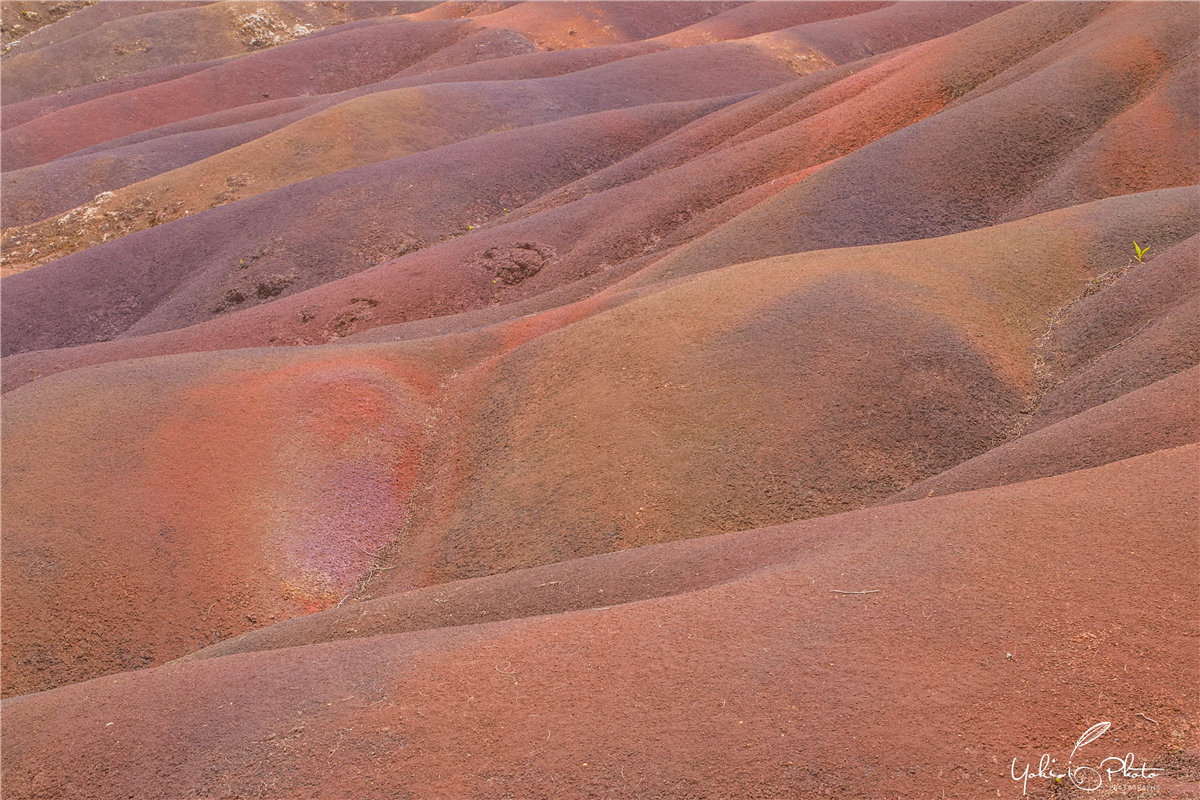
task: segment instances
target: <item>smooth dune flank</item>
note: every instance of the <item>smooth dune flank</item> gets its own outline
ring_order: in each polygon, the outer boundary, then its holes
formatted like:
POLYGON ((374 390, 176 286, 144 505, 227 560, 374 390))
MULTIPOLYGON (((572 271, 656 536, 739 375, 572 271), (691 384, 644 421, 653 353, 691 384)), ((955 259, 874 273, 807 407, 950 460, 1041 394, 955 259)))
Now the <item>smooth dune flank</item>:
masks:
POLYGON ((45 2, 5 1, 0 110, 0 764, 5 798, 937 798, 1197 797, 1200 789, 1200 380, 1200 7, 1191 2, 436 2, 45 2))

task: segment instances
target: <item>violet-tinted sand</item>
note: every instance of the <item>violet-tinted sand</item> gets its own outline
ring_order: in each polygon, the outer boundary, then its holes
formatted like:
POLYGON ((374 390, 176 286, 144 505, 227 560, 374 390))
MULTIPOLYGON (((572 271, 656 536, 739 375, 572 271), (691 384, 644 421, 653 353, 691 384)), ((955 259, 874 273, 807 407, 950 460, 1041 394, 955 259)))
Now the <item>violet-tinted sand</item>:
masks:
POLYGON ((1194 3, 691 2, 61 3, 12 2, 4 10, 0 328, 2 408, 0 752, 5 798, 349 797, 438 798, 1194 797, 1200 795, 1200 155, 1200 8, 1194 3), (1132 755, 1131 769, 1061 780, 1036 775, 1041 754, 1093 768, 1132 755))

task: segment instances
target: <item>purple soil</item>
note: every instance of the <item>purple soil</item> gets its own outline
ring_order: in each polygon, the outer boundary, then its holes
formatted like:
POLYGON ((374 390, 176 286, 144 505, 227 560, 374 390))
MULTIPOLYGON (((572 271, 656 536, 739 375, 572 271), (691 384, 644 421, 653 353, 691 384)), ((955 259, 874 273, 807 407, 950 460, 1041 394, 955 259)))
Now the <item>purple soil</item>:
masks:
POLYGON ((673 47, 683 47, 710 42, 744 38, 763 33, 836 18, 842 24, 859 22, 849 18, 893 5, 889 2, 814 2, 779 4, 759 1, 745 3, 673 32, 656 38, 673 47))
MULTIPOLYGON (((34 52, 17 54, 7 60, 2 83, 7 102, 19 102, 62 91, 159 68, 223 58, 273 47, 299 37, 320 36, 319 30, 331 24, 346 31, 355 26, 341 26, 351 18, 348 4, 293 2, 280 2, 253 8, 232 3, 147 5, 146 12, 120 16, 63 41, 42 44, 34 52)), ((380 13, 388 16, 423 7, 422 3, 356 3, 356 16, 380 13)))
MULTIPOLYGON (((30 224, 83 204, 98 195, 194 162, 252 140, 339 103, 368 93, 429 84, 503 80, 520 80, 554 76, 587 69, 612 61, 657 51, 654 45, 631 43, 625 45, 494 58, 484 62, 446 68, 431 72, 422 71, 431 62, 438 62, 438 53, 418 63, 409 77, 395 77, 364 87, 314 98, 290 98, 205 114, 97 144, 43 165, 4 173, 0 212, 4 227, 30 224)), ((62 118, 60 125, 78 125, 78 121, 62 118)), ((483 32, 466 37, 464 41, 473 43, 483 32)), ((46 99, 46 103, 70 93, 66 92, 46 99)))
MULTIPOLYGON (((164 136, 178 130, 224 124, 229 111, 121 138, 113 142, 77 151, 80 155, 102 148, 99 169, 88 170, 84 164, 64 162, 33 181, 23 175, 18 185, 15 176, 5 178, 4 225, 24 225, 85 203, 103 191, 108 191, 168 169, 186 164, 249 140, 331 105, 334 97, 309 106, 305 112, 241 126, 236 130, 226 130, 214 135, 201 135, 165 142, 147 152, 139 149, 114 154, 109 148, 120 142, 135 143, 151 135, 164 136), (126 158, 136 163, 136 172, 120 169, 126 158), (155 153, 170 149, 170 159, 159 159, 155 153), (62 174, 69 174, 68 183, 59 190, 62 174), (107 157, 118 159, 110 164, 107 157)), ((367 91, 379 91, 431 81, 495 79, 500 73, 511 79, 527 75, 585 68, 599 58, 625 57, 647 52, 630 45, 500 59, 498 63, 459 66, 430 75, 426 74, 443 59, 452 58, 456 48, 467 46, 476 58, 481 57, 475 39, 494 32, 484 31, 436 54, 404 72, 426 76, 420 80, 389 80, 364 90, 350 90, 337 96, 348 99, 367 91), (600 49, 611 56, 592 52, 600 49)), ((910 11, 900 21, 886 17, 892 37, 889 46, 900 46, 931 37, 945 29, 964 27, 981 15, 980 11, 950 15, 937 5, 922 7, 916 19, 910 11)), ((877 51, 879 44, 865 44, 860 19, 844 20, 840 28, 831 29, 844 41, 877 51)), ((989 13, 997 13, 1003 6, 982 6, 989 13)), ((775 23, 783 25, 792 18, 784 16, 775 23)), ((835 46, 827 35, 826 46, 835 46)))
MULTIPOLYGON (((316 152, 305 156, 293 178, 262 167, 275 154, 257 150, 230 155, 232 160, 198 165, 199 173, 167 175, 157 184, 132 188, 138 199, 119 197, 98 211, 124 213, 129 202, 168 220, 213 206, 224 178, 234 173, 251 182, 250 195, 319 174, 407 154, 493 131, 535 124, 567 116, 637 103, 741 93, 783 81, 790 73, 740 46, 721 44, 697 53, 669 53, 636 66, 657 72, 659 81, 636 92, 623 80, 629 69, 614 64, 540 82, 510 81, 498 86, 473 84, 434 85, 403 93, 382 91, 388 83, 376 85, 375 105, 359 91, 312 101, 305 109, 265 120, 158 143, 155 147, 100 151, 90 162, 64 158, 42 167, 5 175, 8 187, 20 179, 25 187, 5 195, 10 216, 36 217, 65 210, 63 202, 90 200, 104 189, 82 169, 86 163, 98 164, 95 174, 121 174, 120 164, 128 160, 150 173, 165 166, 153 155, 169 147, 174 154, 187 145, 188 149, 173 159, 194 161, 223 144, 240 144, 320 112, 322 117, 260 144, 316 152), (331 148, 323 141, 298 142, 353 125, 364 131, 355 144, 338 140, 338 152, 323 160, 319 154, 331 148), (43 197, 58 188, 52 179, 65 173, 81 184, 75 192, 59 191, 52 207, 43 197), (178 208, 191 186, 217 185, 189 207, 178 208), (411 98, 400 129, 394 120, 398 98, 411 98), (681 71, 698 85, 690 90, 670 85, 681 71), (394 155, 388 153, 386 132, 395 129, 394 155), (340 108, 335 103, 354 99, 358 100, 340 108), (264 181, 254 176, 266 172, 270 176, 264 181), (345 151, 357 151, 348 162, 345 151)), ((40 238, 44 230, 24 237, 26 248, 37 247, 39 264, 93 243, 79 231, 61 235, 53 225, 49 234, 69 249, 62 253, 40 238)), ((279 171, 297 168, 297 158, 285 159, 279 171)), ((103 231, 114 237, 134 231, 103 231)), ((8 260, 23 260, 9 249, 8 260)))
POLYGON ((712 108, 711 101, 608 112, 594 119, 582 117, 488 137, 307 182, 142 232, 5 280, 4 343, 10 353, 108 339, 137 327, 140 334, 202 322, 245 302, 268 299, 286 290, 291 293, 358 271, 497 216, 645 144, 712 108), (46 304, 76 306, 75 325, 50 327, 36 320, 46 304), (460 198, 465 190, 474 194, 474 203, 457 217, 446 214, 445 201, 460 198), (399 203, 411 210, 404 229, 397 230, 381 223, 399 203), (288 283, 269 295, 255 289, 256 282, 270 281, 277 273, 286 275, 288 283), (299 238, 284 251, 271 244, 280 230, 294 230, 299 238), (434 177, 456 174, 452 166, 466 162, 479 164, 474 174, 460 173, 455 181, 434 177), (177 292, 185 280, 190 287, 187 296, 177 292), (485 158, 498 152, 507 154, 503 159, 485 158), (290 221, 282 216, 289 208, 295 217, 290 221), (535 174, 525 165, 540 163, 535 174), (171 294, 174 305, 162 303, 171 294), (375 194, 362 187, 374 184, 375 194), (195 279, 207 273, 207 283, 195 279))
POLYGON ((908 46, 915 42, 941 37, 970 26, 984 19, 1016 7, 1014 2, 950 2, 900 2, 846 19, 827 20, 790 27, 766 38, 795 47, 812 49, 833 63, 841 65, 908 46))
MULTIPOLYGON (((512 83, 489 91, 487 87, 476 87, 471 91, 488 91, 489 97, 480 99, 487 107, 497 107, 517 118, 531 96, 535 99, 524 124, 533 124, 559 115, 554 112, 579 113, 632 103, 739 93, 779 82, 790 73, 742 46, 726 44, 700 50, 665 53, 646 62, 635 60, 630 67, 615 64, 582 71, 544 84, 512 83), (664 92, 651 85, 638 92, 634 87, 640 80, 630 79, 630 71, 649 72, 660 85, 686 74, 702 88, 664 92), (550 96, 562 93, 561 110, 547 103, 550 96)), ((8 224, 26 224, 66 210, 138 177, 148 177, 171 166, 182 166, 231 146, 244 143, 331 106, 339 99, 347 100, 364 93, 356 91, 305 103, 305 110, 291 111, 299 100, 272 102, 271 113, 292 112, 228 128, 224 127, 249 114, 266 113, 265 103, 158 128, 151 132, 155 137, 222 124, 222 129, 159 143, 155 147, 111 151, 110 144, 78 151, 77 156, 96 151, 98 157, 86 163, 71 158, 5 176, 6 196, 4 206, 8 224), (137 164, 138 173, 133 175, 120 168, 126 159, 137 164), (58 191, 57 177, 68 174, 69 184, 58 191), (170 161, 154 155, 164 150, 171 152, 170 161), (94 162, 98 169, 85 168, 94 162)), ((382 91, 416 81, 378 83, 370 91, 382 91)), ((434 105, 447 88, 430 87, 428 102, 434 105)), ((481 125, 478 114, 458 124, 465 128, 481 125)), ((142 137, 135 135, 120 139, 132 145, 142 137)), ((453 141, 453 122, 447 123, 453 141)))
MULTIPOLYGON (((286 115, 328 102, 327 98, 304 96, 265 101, 220 111, 215 111, 102 142, 76 151, 48 163, 87 155, 100 154, 121 148, 183 133, 201 132, 281 118, 274 123, 280 126, 292 120, 286 115)), ((73 125, 76 121, 63 119, 64 124, 73 125)), ((71 113, 69 108, 64 113, 71 113)))
POLYGON ((485 29, 472 33, 459 42, 442 49, 419 62, 398 72, 391 80, 423 76, 449 69, 457 69, 495 60, 533 54, 537 51, 534 44, 518 33, 505 29, 485 29))
POLYGON ((210 0, 129 0, 128 2, 108 3, 94 3, 73 13, 52 25, 44 27, 21 38, 21 45, 8 52, 6 60, 22 53, 57 44, 92 31, 108 22, 132 16, 174 9, 183 9, 210 4, 210 0))
MULTIPOLYGON (((813 546, 812 538, 795 535, 795 524, 642 547, 396 593, 371 583, 362 602, 260 628, 197 651, 181 660, 187 661, 397 633, 484 623, 620 604, 696 591, 738 580, 773 563, 798 557, 813 546)), ((1046 478, 1086 469, 1081 460, 1064 461, 1074 443, 1090 436, 1084 425, 1097 417, 1086 413, 1074 430, 1060 429, 1051 436, 1034 436, 1030 446, 1005 446, 1002 460, 986 455, 890 498, 888 504, 1033 481, 1039 478, 1019 477, 1012 469, 1046 478)), ((1195 417, 1195 391, 1196 374, 1183 381, 1155 396, 1139 391, 1142 402, 1170 402, 1187 406, 1195 417)), ((1125 459, 1107 457, 1097 467, 1125 459)), ((1173 449, 1149 446, 1147 453, 1173 449)), ((1190 435, 1194 441, 1197 432, 1192 419, 1190 435)), ((1170 415, 1178 425, 1182 415, 1174 412, 1170 415)), ((1105 432, 1117 430, 1105 419, 1105 432)))
MULTIPOLYGON (((550 76, 590 68, 610 61, 650 52, 652 48, 625 45, 608 48, 557 53, 536 53, 530 60, 501 59, 505 64, 469 65, 403 79, 393 78, 369 87, 313 98, 291 98, 208 114, 99 144, 40 166, 4 172, 1 213, 4 227, 30 224, 86 203, 103 191, 110 191, 203 159, 258 138, 341 102, 370 93, 432 83, 489 80, 516 80, 550 76), (579 56, 565 59, 557 56, 579 56)), ((463 41, 471 42, 478 36, 474 33, 463 41)), ((579 94, 571 89, 567 94, 577 98, 579 94)))
MULTIPOLYGON (((5 339, 6 352, 96 341, 123 331, 140 317, 139 308, 149 308, 155 297, 174 290, 171 270, 163 268, 174 261, 155 244, 161 242, 186 260, 176 261, 175 276, 195 272, 203 265, 186 234, 180 235, 172 225, 182 225, 201 241, 212 241, 210 230, 234 229, 228 210, 216 209, 202 215, 171 223, 113 242, 16 277, 6 288, 5 339), (122 295, 119 305, 134 295, 139 307, 126 309, 125 321, 88 323, 85 312, 66 338, 51 330, 33 331, 27 328, 40 313, 36 311, 37 303, 83 302, 86 307, 114 306, 107 299, 76 289, 76 276, 85 273, 108 284, 108 292, 122 295), (146 279, 135 275, 119 284, 106 277, 108 270, 95 266, 97 257, 126 270, 154 270, 158 295, 147 295, 139 287, 146 279), (30 333, 36 337, 37 345, 29 342, 30 333), (77 298, 67 302, 67 294, 77 298), (60 289, 50 289, 57 282, 60 289)), ((347 223, 369 230, 380 226, 379 213, 389 213, 397 199, 370 198, 370 194, 355 190, 353 198, 346 198, 355 207, 332 213, 336 206, 325 202, 322 206, 304 198, 322 196, 366 178, 373 171, 380 191, 404 197, 408 192, 390 175, 420 162, 443 164, 480 161, 480 170, 517 169, 497 166, 492 159, 492 148, 513 146, 533 158, 544 143, 532 144, 528 134, 516 133, 495 135, 492 145, 480 140, 430 152, 427 157, 413 156, 406 160, 360 169, 368 171, 329 176, 249 200, 252 205, 263 205, 263 210, 251 211, 239 205, 240 215, 251 215, 269 230, 257 235, 251 227, 241 227, 239 238, 227 254, 216 254, 208 259, 211 266, 224 271, 247 254, 266 246, 283 230, 306 230, 314 240, 305 258, 323 264, 322 271, 307 271, 298 276, 294 291, 379 262, 375 253, 348 262, 340 242, 319 245, 319 229, 312 226, 311 215, 319 208, 320 216, 340 232, 341 241, 349 240, 347 223), (335 250, 342 252, 341 263, 334 263, 316 253, 335 250), (311 219, 289 221, 288 212, 311 219), (468 156, 473 147, 480 156, 468 156)), ((570 113, 611 104, 659 102, 702 96, 695 83, 703 76, 704 92, 725 95, 780 83, 787 73, 752 50, 731 42, 705 48, 702 55, 691 55, 691 50, 649 55, 554 78, 504 85, 513 101, 535 91, 562 92, 562 105, 570 113), (642 82, 629 76, 634 67, 655 71, 655 79, 642 82)), ((448 219, 435 203, 417 200, 397 200, 440 217, 438 231, 383 230, 385 235, 402 236, 411 248, 413 239, 424 244, 439 235, 453 233, 517 207, 547 191, 604 166, 631 151, 626 149, 575 164, 576 175, 545 175, 537 191, 519 184, 501 187, 490 199, 479 198, 479 209, 460 212, 448 219)), ((189 317, 177 318, 169 327, 195 323, 214 314, 229 286, 210 298, 209 308, 193 307, 189 317)), ((584 139, 563 135, 556 148, 577 151, 584 139)), ((440 85, 442 91, 469 91, 469 84, 440 85)), ((545 132, 552 141, 554 130, 561 135, 572 128, 568 125, 545 132)), ((138 332, 155 332, 145 326, 138 332)))
MULTIPOLYGON (((537 77, 594 65, 599 60, 641 53, 664 45, 628 44, 575 51, 562 51, 504 58, 485 44, 483 53, 478 52, 478 37, 512 33, 501 31, 481 31, 452 46, 400 73, 397 77, 426 75, 437 68, 439 74, 421 81, 497 79, 496 70, 501 70, 506 78, 537 77), (464 47, 472 60, 497 59, 497 64, 453 64, 452 59, 464 47)), ((882 20, 887 22, 891 40, 886 47, 880 42, 864 42, 864 32, 859 19, 845 19, 840 27, 831 28, 823 37, 821 46, 835 49, 853 46, 880 52, 932 37, 967 25, 986 15, 997 13, 1006 6, 997 4, 978 6, 965 13, 958 9, 952 15, 936 4, 924 4, 915 15, 909 11, 897 20, 894 13, 882 20)), ((857 5, 840 3, 823 5, 813 4, 789 4, 788 11, 798 12, 798 17, 776 14, 758 21, 753 27, 755 32, 785 27, 796 19, 851 13, 861 9, 857 5)), ((55 103, 74 93, 103 91, 94 87, 84 87, 18 106, 55 103)), ((22 112, 18 120, 47 113, 45 106, 22 112)), ((398 84, 388 81, 376 88, 393 88, 400 85, 417 85, 406 81, 398 84)), ((138 78, 149 81, 154 73, 144 73, 138 78)), ((863 10, 880 4, 860 4, 863 10)), ((106 87, 120 82, 110 81, 99 86, 106 87)))
MULTIPOLYGON (((529 79, 554 76, 587 69, 621 59, 663 50, 664 46, 645 43, 631 43, 583 50, 549 52, 507 57, 403 77, 391 77, 370 85, 333 93, 319 99, 323 105, 373 92, 443 82, 462 82, 529 79)), ((75 151, 72 155, 98 152, 184 131, 200 130, 234 124, 233 120, 252 119, 283 113, 279 109, 291 110, 300 99, 310 103, 318 102, 318 98, 309 97, 257 103, 250 106, 215 112, 202 112, 191 118, 109 140, 75 151)), ((64 114, 61 123, 68 126, 79 125, 79 120, 64 114)), ((427 59, 414 64, 414 69, 420 69, 427 59)), ((436 59, 439 50, 428 58, 436 59)))
MULTIPOLYGON (((189 74, 135 74, 125 91, 83 90, 5 108, 44 113, 3 131, 4 218, 52 217, 5 234, 2 315, 0 757, 4 797, 822 798, 1081 797, 1092 793, 1011 772, 1043 757, 1089 764, 1128 753, 1164 774, 1122 777, 1095 795, 1188 798, 1200 794, 1200 334, 1197 68, 1200 15, 1190 3, 526 3, 465 0, 395 18, 391 4, 269 4, 270 14, 304 14, 322 31, 189 74), (105 201, 63 205, 134 179, 105 201), (121 110, 134 101, 162 106, 135 119, 121 110), (1111 724, 1096 741, 1071 749, 1098 722, 1111 724), (279 70, 257 96, 258 68, 279 70)), ((168 7, 106 4, 31 34, 67 79, 180 62, 180 36, 255 6, 168 7), (113 31, 137 32, 147 51, 109 55, 113 31)), ((234 45, 229 27, 198 43, 194 59, 234 45)), ((5 55, 5 89, 31 75, 5 55)))
POLYGON ((92 153, 79 152, 38 166, 4 172, 0 178, 0 217, 5 227, 31 224, 87 203, 102 192, 115 190, 212 156, 270 133, 310 114, 313 107, 325 104, 309 98, 294 98, 273 104, 270 117, 242 122, 248 115, 253 117, 258 106, 206 115, 231 124, 211 125, 212 119, 199 130, 188 130, 194 120, 158 129, 154 138, 92 153), (178 133, 169 133, 165 128, 178 129, 178 133))
POLYGON ((358 85, 379 81, 468 34, 469 25, 453 22, 397 23, 365 27, 342 33, 308 37, 164 83, 98 99, 40 117, 0 135, 10 169, 37 165, 104 141, 206 113, 279 98, 340 91, 358 85), (91 123, 85 130, 59 126, 59 114, 85 115, 91 123), (345 52, 354 51, 356 58, 347 61, 345 52))
MULTIPOLYGON (((10 130, 4 139, 9 169, 32 166, 92 144, 201 113, 196 103, 208 103, 207 112, 260 100, 263 93, 280 96, 336 91, 396 75, 441 48, 451 45, 477 26, 451 19, 402 24, 400 28, 374 20, 325 31, 263 53, 254 53, 248 66, 227 65, 182 78, 182 83, 170 82, 145 87, 137 93, 138 104, 131 104, 131 98, 103 98, 75 111, 90 120, 85 139, 64 140, 63 126, 52 113, 10 130), (329 49, 356 49, 353 71, 344 64, 332 66, 329 49), (281 81, 277 76, 280 69, 291 70, 290 80, 281 81), (177 94, 189 98, 190 105, 180 103, 177 94), (395 59, 408 58, 407 64, 395 59)), ((668 14, 639 2, 626 7, 618 3, 601 6, 620 27, 619 41, 631 42, 673 29, 691 14, 703 17, 711 8, 705 4, 679 4, 668 14)), ((515 15, 491 14, 487 24, 512 23, 519 35, 521 22, 531 18, 522 10, 515 15)), ((163 12, 165 25, 173 12, 163 12)))
MULTIPOLYGON (((36 352, 5 357, 3 374, 5 392, 38 377, 94 363, 172 353, 285 343, 330 341, 370 328, 461 311, 460 302, 448 299, 467 288, 509 291, 489 283, 488 276, 476 268, 461 269, 476 253, 522 241, 545 241, 563 253, 571 246, 573 234, 599 215, 590 215, 587 200, 525 221, 481 230, 321 287, 181 330, 75 348, 36 352), (365 309, 361 298, 388 298, 386 302, 365 309), (431 273, 439 276, 432 286, 428 278, 431 273)), ((1080 266, 1081 274, 1097 275, 1111 269, 1113 253, 1124 251, 1126 239, 1152 231, 1167 246, 1194 233, 1200 223, 1200 208, 1191 189, 1176 189, 1097 202, 1049 216, 1049 226, 1038 220, 1027 227, 1017 223, 996 228, 1003 241, 1025 242, 1031 235, 1039 248, 1050 244, 1050 232, 1065 226, 1086 231, 1092 243, 1082 252, 1035 249, 1028 257, 1038 259, 1069 258, 1080 266)), ((554 260, 534 280, 546 280, 559 273, 553 285, 578 278, 571 269, 554 260)), ((639 275, 629 280, 631 286, 652 284, 639 275)), ((658 265, 653 261, 643 272, 654 273, 658 265)), ((615 280, 628 277, 620 270, 613 270, 615 280)))

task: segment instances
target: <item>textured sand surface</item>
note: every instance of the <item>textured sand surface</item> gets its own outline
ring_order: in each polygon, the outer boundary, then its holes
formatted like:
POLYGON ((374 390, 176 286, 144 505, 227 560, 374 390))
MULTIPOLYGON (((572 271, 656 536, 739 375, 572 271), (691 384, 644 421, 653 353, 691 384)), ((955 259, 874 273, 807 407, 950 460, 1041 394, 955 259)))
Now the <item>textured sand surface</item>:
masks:
POLYGON ((1194 3, 690 2, 20 3, 4 4, 1 225, 0 754, 5 798, 353 797, 438 798, 1196 797, 1200 788, 1200 93, 1200 6, 1194 3), (1088 767, 1057 783, 1038 763, 1088 767))

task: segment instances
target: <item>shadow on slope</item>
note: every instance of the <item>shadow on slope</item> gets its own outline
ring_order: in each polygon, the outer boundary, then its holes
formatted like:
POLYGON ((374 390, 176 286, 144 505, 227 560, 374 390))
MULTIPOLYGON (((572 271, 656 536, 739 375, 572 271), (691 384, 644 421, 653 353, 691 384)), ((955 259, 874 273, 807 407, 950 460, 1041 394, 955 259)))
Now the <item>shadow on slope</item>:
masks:
MULTIPOLYGON (((991 80, 963 102, 868 145, 744 213, 664 260, 655 276, 671 277, 786 252, 939 236, 999 222, 1110 121, 1154 92, 1161 77, 1195 51, 1196 37, 1190 9, 1175 5, 1131 5, 1106 10, 1081 29, 1008 70, 1022 76, 1009 81, 1008 72, 991 80)), ((1112 184, 1087 181, 1073 188, 1072 202, 1100 199, 1087 193, 1089 187, 1106 195, 1124 193, 1117 174, 1112 184)), ((1014 24, 1025 7, 993 17, 957 35, 965 36, 981 28, 1014 24)), ((1190 155, 1169 170, 1172 183, 1190 183, 1194 160, 1190 155)), ((1171 79, 1187 83, 1187 70, 1175 70, 1171 79)), ((1170 129, 1147 131, 1147 135, 1166 137, 1170 129)), ((956 91, 966 92, 975 86, 970 82, 956 91)))
MULTIPOLYGON (((1197 265, 1200 261, 1200 237, 1194 236, 1171 247, 1165 243, 1152 247, 1158 254, 1144 261, 1110 269, 1086 296, 1061 311, 1053 318, 1047 335, 1039 348, 1043 394, 1030 423, 1034 431, 1200 363, 1200 290, 1195 279, 1197 265), (1094 291, 1116 276, 1120 277, 1103 291, 1094 291)), ((1181 190, 1190 193, 1196 206, 1200 208, 1200 187, 1181 190)))
POLYGON ((201 354, 117 363, 38 380, 5 397, 4 607, 31 609, 20 619, 6 615, 5 690, 23 692, 170 658, 276 618, 335 602, 382 565, 369 591, 380 593, 643 545, 752 527, 859 507, 989 449, 1018 415, 1033 381, 1031 349, 1047 313, 1078 291, 1116 242, 1177 212, 1179 190, 1103 202, 945 239, 790 256, 716 271, 639 296, 601 298, 451 336, 322 348, 201 354), (339 532, 328 548, 305 549, 319 529, 339 532), (45 643, 48 629, 88 644, 74 648, 45 643))
MULTIPOLYGON (((231 149, 127 187, 58 218, 5 233, 6 262, 36 265, 193 213, 350 168, 390 160, 485 135, 618 108, 746 94, 783 83, 793 74, 767 55, 745 45, 730 43, 631 58, 561 76, 523 81, 455 83, 374 92, 318 110, 312 106, 289 114, 295 121, 231 149)), ((19 195, 9 203, 31 202, 19 195)), ((273 127, 279 117, 259 124, 273 127)))
MULTIPOLYGON (((717 99, 633 107, 498 133, 398 159, 339 172, 146 230, 5 279, 3 329, 5 353, 50 348, 179 328, 219 316, 233 308, 310 288, 389 260, 443 238, 455 237, 548 191, 633 152, 683 124, 729 101, 717 99)), ((458 309, 494 294, 493 275, 470 275, 460 297, 422 279, 425 289, 448 295, 437 310, 458 309)), ((347 333, 349 319, 307 326, 319 342, 347 333)), ((377 307, 381 299, 370 293, 356 296, 377 307)))
POLYGON ((915 484, 884 501, 892 503, 1010 484, 1086 469, 1160 450, 1183 446, 1200 440, 1200 368, 1193 367, 1021 437, 956 466, 941 474, 915 484))

